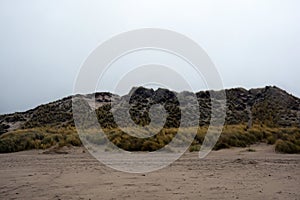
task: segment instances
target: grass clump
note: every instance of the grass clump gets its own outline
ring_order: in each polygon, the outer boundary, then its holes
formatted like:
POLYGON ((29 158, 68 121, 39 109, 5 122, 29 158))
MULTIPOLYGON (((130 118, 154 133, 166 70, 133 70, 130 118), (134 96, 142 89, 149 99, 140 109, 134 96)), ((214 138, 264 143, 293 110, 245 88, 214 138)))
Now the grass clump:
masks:
POLYGON ((189 147, 189 151, 192 152, 196 151, 200 151, 201 147, 202 146, 198 144, 196 145, 192 145, 189 147))
POLYGON ((0 136, 0 153, 7 153, 35 149, 46 149, 51 147, 55 145, 64 146, 70 146, 68 145, 76 146, 80 146, 81 142, 74 128, 36 128, 34 129, 23 129, 11 132, 8 132, 0 136))
POLYGON ((293 154, 296 153, 300 153, 300 146, 289 141, 284 141, 280 139, 276 142, 275 147, 275 151, 277 152, 293 154))

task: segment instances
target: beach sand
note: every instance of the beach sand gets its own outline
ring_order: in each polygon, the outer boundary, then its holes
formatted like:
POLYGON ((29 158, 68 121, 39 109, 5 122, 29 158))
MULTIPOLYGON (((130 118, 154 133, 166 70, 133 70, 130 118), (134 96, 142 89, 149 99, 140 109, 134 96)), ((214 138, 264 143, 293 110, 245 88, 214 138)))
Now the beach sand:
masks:
POLYGON ((183 199, 265 199, 300 199, 300 155, 279 154, 274 152, 274 146, 261 144, 252 146, 255 152, 250 152, 246 149, 238 148, 226 149, 212 152, 204 159, 200 160, 197 153, 186 153, 178 160, 169 166, 154 172, 143 174, 132 174, 114 170, 100 163, 82 148, 68 148, 59 153, 46 154, 41 150, 28 151, 6 154, 0 154, 0 199, 79 199, 117 199, 144 199, 183 199))

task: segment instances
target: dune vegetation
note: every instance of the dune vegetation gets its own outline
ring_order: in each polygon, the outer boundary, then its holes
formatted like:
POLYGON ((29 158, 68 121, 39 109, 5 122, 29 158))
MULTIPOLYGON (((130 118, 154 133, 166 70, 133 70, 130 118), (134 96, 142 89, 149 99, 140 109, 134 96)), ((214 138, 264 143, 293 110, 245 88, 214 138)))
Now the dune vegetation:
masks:
POLYGON ((5 153, 21 151, 25 150, 38 149, 46 149, 56 145, 61 147, 66 146, 81 146, 81 142, 76 131, 74 127, 59 128, 42 127, 38 127, 40 128, 22 129, 6 133, 0 136, 0 153, 5 153))
MULTIPOLYGON (((253 144, 258 143, 266 143, 271 145, 275 145, 275 151, 283 153, 300 153, 300 129, 292 127, 288 128, 273 128, 257 125, 247 129, 247 125, 225 125, 223 131, 213 149, 216 150, 233 147, 248 147, 253 144)), ((0 153, 4 153, 35 149, 46 149, 53 146, 57 146, 61 147, 66 146, 81 146, 82 144, 76 130, 72 125, 67 127, 59 128, 43 127, 27 129, 22 129, 6 133, 0 136, 0 153)), ((174 128, 164 128, 157 134, 148 138, 138 138, 129 135, 117 128, 112 128, 110 129, 104 129, 108 139, 117 146, 128 151, 155 151, 167 145, 174 137, 177 133, 178 129, 174 128)), ((189 149, 191 151, 199 151, 204 140, 208 126, 198 127, 197 134, 189 149)), ((88 141, 96 145, 105 143, 106 138, 101 138, 99 134, 87 134, 86 136, 88 141)), ((187 128, 183 128, 183 134, 180 136, 182 140, 191 135, 194 129, 186 127, 187 128)), ((150 132, 153 130, 147 130, 150 132)))

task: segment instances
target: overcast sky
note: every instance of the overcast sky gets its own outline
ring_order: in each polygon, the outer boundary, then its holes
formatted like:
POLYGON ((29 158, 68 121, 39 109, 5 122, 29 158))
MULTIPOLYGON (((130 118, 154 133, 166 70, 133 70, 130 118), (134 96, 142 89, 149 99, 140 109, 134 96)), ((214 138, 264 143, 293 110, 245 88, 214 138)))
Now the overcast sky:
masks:
POLYGON ((0 113, 6 113, 25 110, 50 101, 72 94, 74 82, 81 65, 91 51, 104 41, 117 34, 134 29, 149 27, 173 30, 183 34, 197 42, 208 54, 216 66, 222 78, 225 88, 238 87, 252 88, 270 85, 276 85, 299 97, 300 93, 299 75, 300 71, 300 3, 296 0, 271 0, 267 1, 257 0, 228 0, 220 1, 214 0, 198 1, 153 0, 149 1, 135 0, 112 1, 44 0, 0 0, 0 88, 1 92, 0 107, 0 113))

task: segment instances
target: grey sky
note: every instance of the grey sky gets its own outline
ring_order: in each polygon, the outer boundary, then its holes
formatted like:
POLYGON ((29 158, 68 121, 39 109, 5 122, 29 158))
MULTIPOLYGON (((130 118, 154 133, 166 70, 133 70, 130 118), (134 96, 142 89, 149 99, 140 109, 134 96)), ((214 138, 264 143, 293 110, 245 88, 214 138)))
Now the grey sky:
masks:
POLYGON ((228 88, 241 86, 246 88, 261 87, 268 85, 276 85, 295 95, 300 96, 299 76, 300 72, 300 24, 299 1, 256 0, 248 1, 231 0, 225 1, 210 0, 204 1, 197 1, 153 0, 149 1, 133 0, 116 1, 38 0, 0 0, 0 88, 1 92, 0 113, 5 113, 25 110, 36 106, 71 94, 76 76, 82 63, 93 49, 101 43, 112 36, 122 32, 134 29, 149 27, 170 29, 188 36, 204 48, 215 64, 222 77, 224 86, 228 88))

